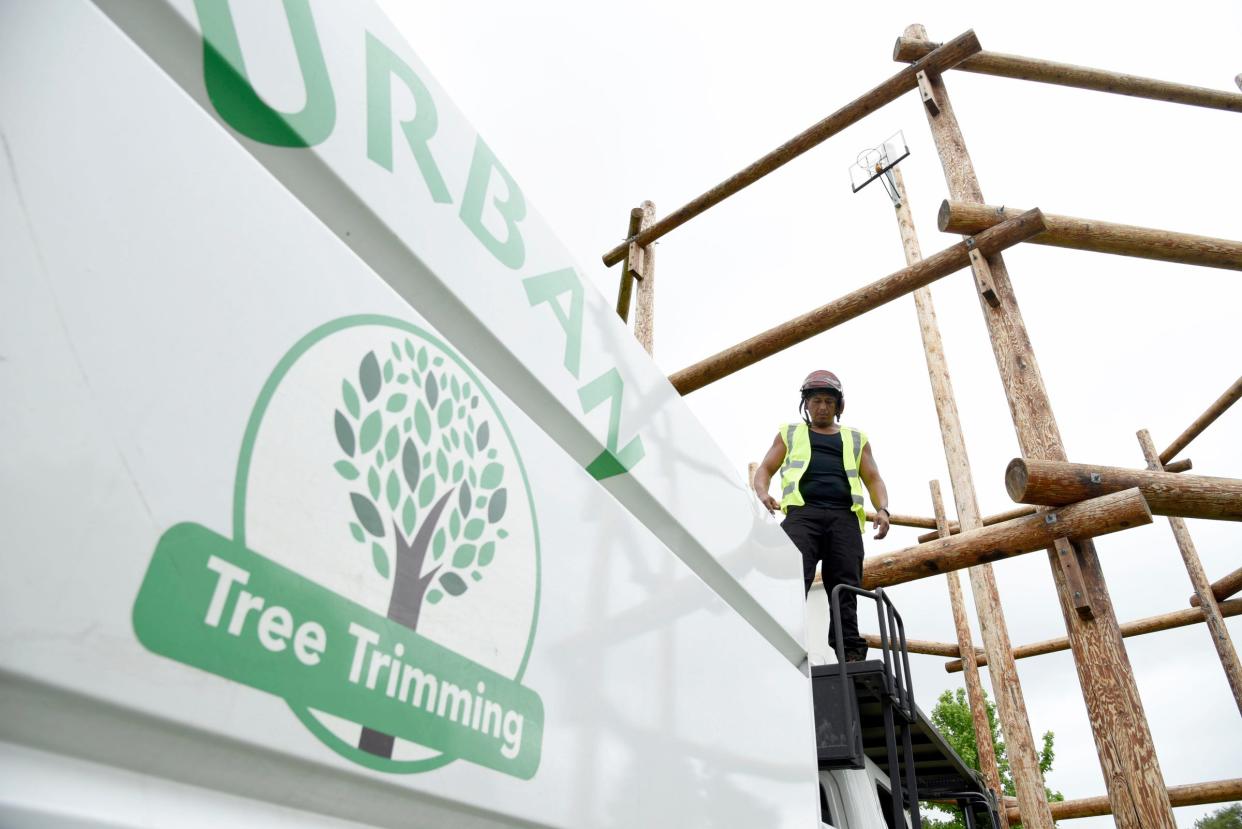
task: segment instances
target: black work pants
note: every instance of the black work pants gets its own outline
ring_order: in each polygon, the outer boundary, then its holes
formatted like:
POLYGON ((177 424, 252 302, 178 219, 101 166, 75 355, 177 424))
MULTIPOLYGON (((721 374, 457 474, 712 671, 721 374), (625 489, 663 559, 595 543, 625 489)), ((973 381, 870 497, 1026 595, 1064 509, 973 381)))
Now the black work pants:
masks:
MULTIPOLYGON (((822 578, 826 594, 830 602, 833 588, 839 584, 860 587, 864 552, 857 516, 848 508, 804 506, 790 507, 781 526, 802 554, 805 592, 809 593, 817 563, 822 562, 822 578)), ((867 649, 866 641, 859 635, 857 619, 857 595, 848 591, 841 591, 840 598, 843 643, 846 651, 867 649)), ((829 611, 829 644, 835 648, 835 628, 829 611)))

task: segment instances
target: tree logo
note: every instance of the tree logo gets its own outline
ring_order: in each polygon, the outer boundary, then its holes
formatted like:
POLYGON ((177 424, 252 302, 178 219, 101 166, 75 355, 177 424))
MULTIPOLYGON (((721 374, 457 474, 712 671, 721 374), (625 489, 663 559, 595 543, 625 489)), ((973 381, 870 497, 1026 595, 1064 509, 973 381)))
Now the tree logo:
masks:
POLYGON ((499 409, 466 362, 435 336, 395 318, 364 316, 334 321, 308 334, 281 360, 262 391, 245 433, 234 493, 233 539, 227 539, 197 524, 178 524, 162 536, 134 607, 135 630, 146 648, 283 697, 305 725, 330 748, 360 764, 390 772, 423 772, 460 758, 527 779, 537 770, 543 727, 542 701, 521 682, 533 642, 539 603, 539 547, 534 505, 519 452, 499 409))

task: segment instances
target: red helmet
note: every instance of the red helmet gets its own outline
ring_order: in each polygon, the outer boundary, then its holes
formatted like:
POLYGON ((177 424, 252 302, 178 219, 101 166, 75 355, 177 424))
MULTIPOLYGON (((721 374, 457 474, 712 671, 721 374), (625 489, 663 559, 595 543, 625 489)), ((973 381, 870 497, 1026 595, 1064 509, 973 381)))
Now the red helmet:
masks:
POLYGON ((835 374, 826 370, 814 370, 806 377, 800 389, 804 407, 808 395, 818 391, 824 391, 835 392, 838 400, 836 413, 838 417, 844 412, 844 398, 842 384, 835 374))

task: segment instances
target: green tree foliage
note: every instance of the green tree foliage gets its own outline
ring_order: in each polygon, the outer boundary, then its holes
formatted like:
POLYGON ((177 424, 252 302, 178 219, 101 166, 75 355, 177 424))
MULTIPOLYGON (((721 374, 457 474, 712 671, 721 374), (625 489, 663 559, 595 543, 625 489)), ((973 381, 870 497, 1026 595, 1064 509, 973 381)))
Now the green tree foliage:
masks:
POLYGON ((1194 825, 1194 829, 1242 829, 1242 803, 1235 803, 1219 809, 1211 814, 1198 819, 1194 825))
POLYGON ((497 432, 468 377, 456 365, 407 339, 390 343, 389 354, 368 353, 361 359, 356 376, 342 380, 339 408, 334 412, 333 427, 342 458, 333 465, 338 475, 351 486, 348 496, 355 519, 349 526, 350 536, 370 553, 372 566, 379 575, 391 580, 402 552, 417 548, 422 577, 434 574, 435 580, 421 600, 432 604, 467 591, 494 559, 497 543, 508 535, 502 524, 508 505, 505 471, 493 442, 497 432), (434 516, 433 526, 423 525, 434 516))
MULTIPOLYGON (((932 723, 962 760, 973 769, 981 772, 974 725, 965 689, 958 688, 955 692, 943 691, 931 715, 932 723)), ((990 733, 1002 786, 1006 795, 1016 795, 1005 744, 1001 739, 995 706, 988 698, 985 690, 984 695, 990 733)), ((922 825, 928 829, 964 829, 965 824, 959 809, 935 806, 950 813, 950 820, 940 820, 933 817, 924 817, 922 825)), ((1040 770, 1045 776, 1051 771, 1054 759, 1054 733, 1050 731, 1043 734, 1039 760, 1040 770)), ((1045 788, 1049 802, 1065 799, 1061 793, 1045 788)))

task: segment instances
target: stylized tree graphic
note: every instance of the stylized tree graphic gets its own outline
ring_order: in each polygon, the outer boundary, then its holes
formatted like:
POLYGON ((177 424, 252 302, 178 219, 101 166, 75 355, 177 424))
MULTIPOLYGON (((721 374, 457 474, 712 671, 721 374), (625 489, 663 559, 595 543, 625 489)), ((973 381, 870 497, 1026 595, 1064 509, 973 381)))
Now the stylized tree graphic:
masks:
MULTIPOLYGON (((508 536, 502 525, 509 497, 504 482, 505 471, 492 444, 496 431, 464 371, 407 339, 392 343, 382 365, 374 350, 362 357, 355 382, 345 377, 340 388, 343 406, 334 412, 335 437, 344 457, 333 465, 338 474, 353 485, 348 495, 355 519, 348 526, 353 539, 367 550, 376 573, 392 582, 388 618, 416 630, 423 602, 434 604, 464 594, 495 558, 497 542, 508 536)), ((360 748, 390 757, 392 738, 364 729, 360 748)))

